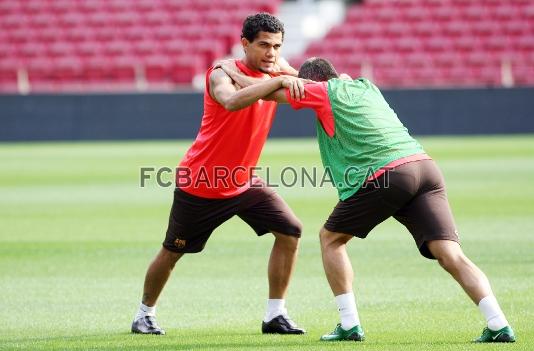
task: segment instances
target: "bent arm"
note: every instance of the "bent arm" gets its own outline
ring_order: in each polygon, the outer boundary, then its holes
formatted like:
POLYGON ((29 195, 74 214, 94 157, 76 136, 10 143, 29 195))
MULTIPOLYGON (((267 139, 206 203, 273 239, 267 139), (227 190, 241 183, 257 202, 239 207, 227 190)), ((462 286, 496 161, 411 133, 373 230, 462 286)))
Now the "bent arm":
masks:
POLYGON ((281 89, 279 89, 268 95, 264 98, 264 100, 277 101, 275 102, 281 103, 288 104, 289 102, 287 98, 286 91, 285 87, 281 89))
MULTIPOLYGON (((225 73, 235 82, 242 87, 247 87, 251 85, 256 84, 263 81, 268 78, 257 78, 248 76, 243 74, 237 67, 233 60, 227 60, 219 63, 214 67, 218 68, 222 68, 225 73)), ((294 77, 298 77, 298 72, 292 67, 289 64, 285 59, 279 58, 277 65, 278 71, 273 73, 272 76, 289 75, 294 77)))
POLYGON ((247 76, 235 70, 231 69, 227 66, 222 65, 224 66, 221 67, 228 76, 235 82, 240 86, 244 88, 264 81, 270 78, 258 78, 247 76))
MULTIPOLYGON (((312 81, 305 79, 301 79, 293 76, 287 75, 281 75, 270 79, 281 79, 281 85, 285 88, 289 88, 289 92, 292 98, 299 100, 304 97, 305 93, 304 84, 311 83, 312 81)), ((265 82, 265 78, 256 78, 247 76, 243 74, 234 67, 233 63, 227 63, 221 65, 221 69, 237 84, 242 87, 247 87, 263 82, 265 82)), ((277 99, 271 98, 270 100, 278 101, 277 99)))
POLYGON ((210 95, 226 109, 230 111, 235 111, 246 107, 265 97, 274 91, 282 87, 282 79, 276 78, 266 80, 239 90, 232 84, 232 79, 221 69, 215 69, 210 76, 210 95))

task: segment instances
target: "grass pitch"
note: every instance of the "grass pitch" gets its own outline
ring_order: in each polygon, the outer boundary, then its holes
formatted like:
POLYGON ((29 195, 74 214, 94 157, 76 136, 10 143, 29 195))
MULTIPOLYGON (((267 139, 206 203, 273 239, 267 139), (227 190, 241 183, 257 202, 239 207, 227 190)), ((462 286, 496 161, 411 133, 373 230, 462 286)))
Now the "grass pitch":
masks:
MULTIPOLYGON (((1 296, 0 349, 41 350, 257 350, 533 350, 534 343, 534 136, 494 137, 422 138, 421 142, 443 170, 464 250, 488 275, 498 298, 518 337, 518 342, 508 345, 473 345, 469 341, 479 335, 484 325, 481 315, 453 280, 433 262, 420 257, 409 233, 393 219, 376 228, 366 240, 354 239, 349 248, 356 275, 354 287, 361 319, 368 339, 363 343, 321 343, 318 336, 332 330, 338 320, 335 304, 323 273, 318 242, 318 230, 337 201, 334 188, 291 187, 277 190, 292 207, 305 225, 297 267, 287 299, 290 315, 309 332, 304 336, 262 336, 260 330, 267 294, 266 267, 272 241, 268 236, 259 239, 236 217, 215 231, 203 254, 185 256, 178 264, 158 306, 158 319, 169 335, 158 337, 129 334, 130 323, 139 303, 145 270, 163 239, 172 198, 172 188, 159 188, 151 181, 146 188, 139 188, 139 170, 141 166, 174 167, 190 142, 148 142, 0 144, 0 288, 1 296)), ((308 167, 321 165, 315 140, 272 140, 265 148, 260 165, 271 165, 273 174, 287 165, 308 167)))

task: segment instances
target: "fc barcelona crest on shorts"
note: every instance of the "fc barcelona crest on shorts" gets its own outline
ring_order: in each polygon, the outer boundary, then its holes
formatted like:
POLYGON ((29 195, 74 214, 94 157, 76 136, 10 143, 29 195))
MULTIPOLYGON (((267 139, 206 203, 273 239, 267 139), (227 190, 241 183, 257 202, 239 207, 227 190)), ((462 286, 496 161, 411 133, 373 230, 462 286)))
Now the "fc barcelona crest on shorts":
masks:
POLYGON ((177 248, 181 249, 185 247, 186 245, 186 240, 181 239, 177 238, 174 242, 174 244, 177 248))

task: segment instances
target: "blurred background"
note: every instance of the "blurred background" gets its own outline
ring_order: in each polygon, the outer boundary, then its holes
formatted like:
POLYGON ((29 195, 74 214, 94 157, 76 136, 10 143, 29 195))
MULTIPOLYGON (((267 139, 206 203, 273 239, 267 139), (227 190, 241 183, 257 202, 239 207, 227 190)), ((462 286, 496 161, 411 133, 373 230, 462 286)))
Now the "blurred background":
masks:
MULTIPOLYGON (((266 11, 276 15, 284 22, 286 33, 282 54, 297 68, 308 56, 322 56, 331 60, 339 70, 355 77, 364 76, 372 80, 380 87, 407 126, 417 134, 472 134, 534 132, 534 0, 366 0, 362 1, 200 0, 0 0, 0 140, 150 139, 195 137, 202 114, 202 94, 206 70, 217 58, 241 56, 240 31, 243 20, 249 14, 266 11)), ((314 136, 314 124, 308 122, 311 112, 303 112, 292 118, 279 118, 273 129, 272 136, 314 136)), ((288 109, 282 106, 278 115, 288 115, 288 109)))

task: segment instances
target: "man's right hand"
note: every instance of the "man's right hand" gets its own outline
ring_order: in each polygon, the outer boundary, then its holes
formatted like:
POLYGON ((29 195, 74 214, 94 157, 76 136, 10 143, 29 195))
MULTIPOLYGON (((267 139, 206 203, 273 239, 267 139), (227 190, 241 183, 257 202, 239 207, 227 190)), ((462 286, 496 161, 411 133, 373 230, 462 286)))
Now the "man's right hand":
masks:
POLYGON ((301 100, 301 99, 305 98, 305 92, 304 85, 313 81, 305 79, 298 78, 293 76, 283 75, 276 78, 276 79, 280 79, 282 88, 288 88, 290 92, 291 98, 297 101, 301 100))
POLYGON ((232 73, 240 73, 240 71, 237 66, 234 59, 216 62, 215 68, 221 68, 226 73, 230 75, 232 73))

